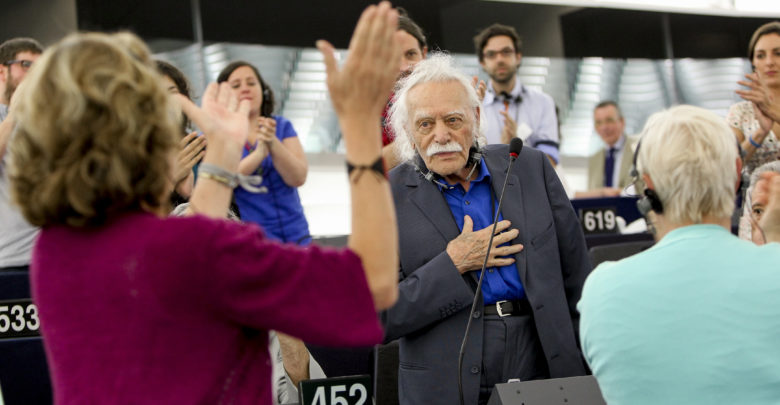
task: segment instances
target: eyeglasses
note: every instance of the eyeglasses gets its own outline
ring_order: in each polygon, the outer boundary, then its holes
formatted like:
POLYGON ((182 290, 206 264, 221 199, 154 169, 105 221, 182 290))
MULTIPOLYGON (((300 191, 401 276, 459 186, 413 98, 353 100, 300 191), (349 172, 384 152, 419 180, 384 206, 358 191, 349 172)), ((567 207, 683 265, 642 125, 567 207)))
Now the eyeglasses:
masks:
POLYGON ((20 64, 21 68, 26 71, 32 66, 33 62, 34 61, 28 60, 10 60, 4 64, 10 67, 10 66, 17 63, 20 64))
POLYGON ((493 59, 499 54, 504 57, 507 58, 514 54, 516 52, 511 47, 507 47, 497 51, 493 51, 491 50, 484 52, 484 58, 492 60, 493 59))

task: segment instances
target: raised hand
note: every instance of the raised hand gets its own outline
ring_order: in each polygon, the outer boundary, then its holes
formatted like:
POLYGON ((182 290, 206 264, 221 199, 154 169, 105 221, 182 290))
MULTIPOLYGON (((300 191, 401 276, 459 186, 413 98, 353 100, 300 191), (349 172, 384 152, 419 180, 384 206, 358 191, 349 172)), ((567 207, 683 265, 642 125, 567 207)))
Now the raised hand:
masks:
POLYGON ((754 115, 759 124, 759 129, 757 134, 754 134, 754 140, 759 143, 762 143, 766 136, 771 131, 774 121, 770 118, 754 103, 754 115))
POLYGON ((398 21, 398 12, 390 7, 390 2, 383 2, 376 6, 369 6, 362 14, 351 39, 347 58, 342 68, 338 68, 333 46, 325 40, 317 41, 317 46, 323 55, 327 73, 327 82, 333 106, 340 120, 356 117, 363 120, 368 120, 372 117, 380 117, 396 79, 401 56, 397 27, 398 21))
MULTIPOLYGON (((448 243, 446 251, 461 274, 469 271, 481 269, 486 255, 492 224, 478 231, 473 231, 473 221, 467 214, 464 218, 463 228, 460 235, 448 243)), ((516 244, 498 247, 516 238, 519 233, 518 229, 509 229, 511 223, 507 219, 498 223, 496 227, 496 235, 493 240, 487 267, 505 266, 516 262, 511 256, 523 250, 523 244, 516 244)))
POLYGON ((772 242, 780 242, 780 174, 773 172, 767 172, 762 174, 761 178, 756 185, 756 192, 768 193, 768 201, 764 213, 761 217, 759 223, 764 232, 765 240, 767 243, 772 242))
POLYGON ((486 93, 486 84, 484 80, 479 80, 478 76, 472 76, 472 83, 477 92, 478 98, 480 102, 482 102, 486 93))
MULTIPOLYGON (((202 98, 202 107, 198 107, 183 95, 177 95, 183 111, 206 135, 209 146, 208 150, 221 155, 219 159, 226 169, 235 171, 241 156, 241 151, 246 141, 249 130, 249 123, 247 119, 250 107, 249 100, 239 101, 237 96, 229 86, 227 82, 218 85, 214 83, 209 84, 202 98)), ((208 151, 205 157, 209 157, 208 151)))

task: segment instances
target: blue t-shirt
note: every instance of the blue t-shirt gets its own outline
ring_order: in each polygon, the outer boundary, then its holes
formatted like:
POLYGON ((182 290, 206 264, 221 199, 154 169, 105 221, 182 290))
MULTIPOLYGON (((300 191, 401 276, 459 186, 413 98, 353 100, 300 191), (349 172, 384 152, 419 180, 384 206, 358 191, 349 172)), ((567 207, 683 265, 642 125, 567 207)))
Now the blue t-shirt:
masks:
MULTIPOLYGON (((311 243, 307 221, 305 217, 298 193, 296 188, 288 186, 274 167, 272 158, 270 154, 261 163, 258 170, 264 179, 260 187, 267 187, 268 193, 253 193, 245 190, 239 186, 234 191, 235 202, 239 209, 242 221, 258 223, 271 239, 303 245, 311 243)), ((280 141, 297 135, 290 121, 280 116, 272 116, 276 121, 276 136, 280 141)), ((243 153, 244 158, 251 152, 245 149, 243 153)))

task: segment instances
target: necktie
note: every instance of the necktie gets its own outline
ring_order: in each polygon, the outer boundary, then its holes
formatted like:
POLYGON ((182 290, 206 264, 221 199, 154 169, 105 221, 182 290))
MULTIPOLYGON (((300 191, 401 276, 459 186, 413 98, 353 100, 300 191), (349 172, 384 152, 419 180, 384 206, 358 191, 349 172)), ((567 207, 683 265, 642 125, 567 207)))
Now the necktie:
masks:
POLYGON ((609 149, 605 160, 604 175, 604 185, 607 187, 613 187, 614 160, 614 155, 616 150, 614 147, 609 149))

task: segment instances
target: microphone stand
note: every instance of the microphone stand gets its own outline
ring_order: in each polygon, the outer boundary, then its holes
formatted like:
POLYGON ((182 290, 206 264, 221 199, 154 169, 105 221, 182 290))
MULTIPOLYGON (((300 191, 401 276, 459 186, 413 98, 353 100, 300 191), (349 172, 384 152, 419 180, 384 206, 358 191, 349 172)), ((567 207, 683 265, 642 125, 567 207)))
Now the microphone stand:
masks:
MULTIPOLYGON (((510 160, 505 179, 502 188, 502 192, 499 199, 498 206, 493 219, 493 225, 487 249, 483 263, 474 298, 468 319, 466 328, 459 353, 458 362, 458 384, 460 404, 465 405, 462 382, 462 371, 463 359, 470 329, 478 301, 481 297, 481 288, 485 273, 485 271, 493 241, 502 204, 505 190, 509 176, 511 167, 519 154, 519 150, 517 153, 510 152, 510 160)), ((522 142, 520 142, 520 148, 522 148, 522 142)), ((515 140, 519 140, 517 137, 515 140)))

